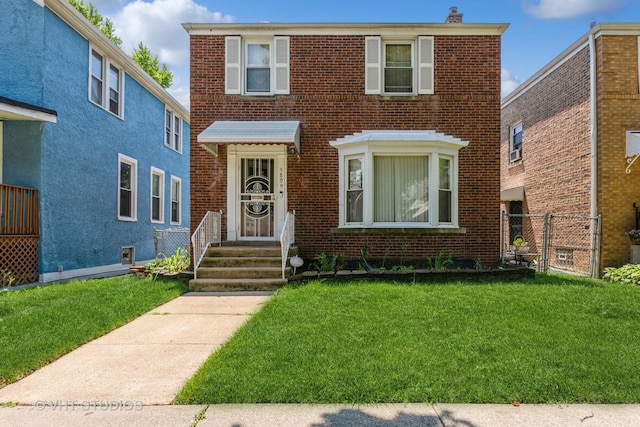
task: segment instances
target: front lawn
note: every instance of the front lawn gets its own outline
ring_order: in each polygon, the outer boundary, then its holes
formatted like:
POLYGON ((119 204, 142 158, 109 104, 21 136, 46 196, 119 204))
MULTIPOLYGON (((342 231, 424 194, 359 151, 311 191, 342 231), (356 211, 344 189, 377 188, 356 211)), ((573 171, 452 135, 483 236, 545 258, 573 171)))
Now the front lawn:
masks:
POLYGON ((129 275, 104 279, 74 281, 66 283, 0 293, 0 387, 16 380, 54 360, 84 343, 96 338, 134 319, 144 313, 184 293, 187 289, 183 282, 145 279, 129 275))
POLYGON ((176 398, 178 404, 238 402, 357 403, 399 402, 546 403, 558 402, 627 403, 640 401, 640 288, 567 277, 539 275, 520 283, 460 283, 418 284, 313 282, 297 288, 283 288, 226 344, 209 358, 176 398))

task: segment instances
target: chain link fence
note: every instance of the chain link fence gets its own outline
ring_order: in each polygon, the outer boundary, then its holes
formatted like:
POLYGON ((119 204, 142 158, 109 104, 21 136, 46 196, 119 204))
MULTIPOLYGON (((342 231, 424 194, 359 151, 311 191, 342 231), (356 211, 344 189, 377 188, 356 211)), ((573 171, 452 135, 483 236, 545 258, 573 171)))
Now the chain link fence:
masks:
POLYGON ((503 211, 502 224, 501 249, 503 262, 510 264, 524 264, 536 267, 538 272, 561 272, 590 277, 599 277, 601 222, 601 217, 591 217, 575 215, 537 214, 509 214, 503 211), (519 236, 527 243, 523 246, 517 246, 513 243, 519 236))
POLYGON ((190 252, 190 230, 186 228, 164 229, 161 230, 154 228, 154 246, 155 258, 158 258, 159 254, 162 254, 168 257, 172 255, 180 248, 188 253, 190 252))

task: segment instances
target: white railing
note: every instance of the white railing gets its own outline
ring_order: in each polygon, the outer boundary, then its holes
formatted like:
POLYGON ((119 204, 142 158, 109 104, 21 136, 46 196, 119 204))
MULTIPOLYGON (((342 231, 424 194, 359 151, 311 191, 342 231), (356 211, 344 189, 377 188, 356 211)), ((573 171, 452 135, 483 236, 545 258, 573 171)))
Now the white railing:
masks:
POLYGON ((282 261, 282 278, 285 279, 285 273, 289 249, 291 245, 295 242, 295 210, 286 214, 282 230, 280 236, 281 251, 282 261))
POLYGON ((222 211, 218 212, 208 211, 207 212, 199 225, 196 229, 191 237, 191 241, 193 249, 194 275, 194 279, 197 279, 197 270, 210 244, 221 244, 221 223, 222 211))

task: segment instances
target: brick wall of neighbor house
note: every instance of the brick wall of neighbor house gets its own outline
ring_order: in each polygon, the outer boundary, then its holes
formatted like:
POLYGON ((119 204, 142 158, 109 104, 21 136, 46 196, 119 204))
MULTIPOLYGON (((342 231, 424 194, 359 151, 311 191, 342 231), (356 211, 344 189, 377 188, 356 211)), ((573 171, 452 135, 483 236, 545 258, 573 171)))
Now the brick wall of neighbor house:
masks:
POLYGON ((382 258, 386 252, 399 254, 405 244, 405 257, 415 259, 436 256, 441 249, 451 249, 455 256, 479 259, 486 265, 495 265, 499 260, 499 207, 500 173, 499 152, 500 124, 500 36, 435 36, 435 94, 410 97, 383 97, 364 94, 364 36, 290 36, 290 94, 271 97, 228 96, 224 94, 224 36, 191 35, 191 192, 191 223, 196 227, 206 210, 226 209, 226 149, 220 145, 219 157, 215 157, 197 146, 197 135, 216 120, 301 120, 301 153, 288 155, 288 210, 296 210, 296 240, 304 258, 309 259, 321 252, 340 254, 356 259, 366 239, 371 258, 382 258), (338 153, 328 142, 357 132, 377 129, 407 129, 436 130, 470 142, 459 154, 459 224, 467 233, 442 233, 432 229, 432 234, 391 233, 373 234, 339 234, 332 231, 338 224, 338 153))
MULTIPOLYGON (((536 214, 548 213, 582 215, 590 215, 590 88, 589 47, 583 47, 576 54, 535 84, 502 107, 501 128, 501 189, 524 186, 523 213, 536 214), (522 122, 522 160, 511 163, 509 159, 510 153, 510 128, 518 122, 522 122)), ((531 232, 527 234, 527 240, 533 248, 542 248, 542 221, 531 221, 531 232)), ((509 212, 509 202, 502 202, 503 211, 509 212)), ((557 236, 561 241, 563 236, 557 236)))
POLYGON ((626 174, 626 130, 640 130, 640 98, 638 84, 638 35, 602 35, 596 41, 598 64, 597 74, 598 78, 598 180, 600 184, 597 198, 599 211, 602 215, 603 244, 602 249, 602 267, 619 266, 629 261, 629 238, 624 233, 635 227, 633 203, 640 205, 640 165, 638 161, 632 165, 630 174, 626 174))

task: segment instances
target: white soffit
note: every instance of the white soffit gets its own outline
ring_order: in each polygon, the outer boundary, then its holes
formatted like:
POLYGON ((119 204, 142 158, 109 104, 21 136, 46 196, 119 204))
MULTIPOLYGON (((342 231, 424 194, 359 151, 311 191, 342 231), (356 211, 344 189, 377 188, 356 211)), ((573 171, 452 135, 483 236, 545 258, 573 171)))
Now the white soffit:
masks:
POLYGON ((216 121, 197 136, 198 143, 206 145, 243 144, 282 144, 295 146, 297 152, 300 152, 300 121, 216 121))
POLYGON ((0 97, 0 120, 17 121, 36 121, 53 123, 57 123, 57 113, 52 110, 13 100, 8 98, 0 97))

